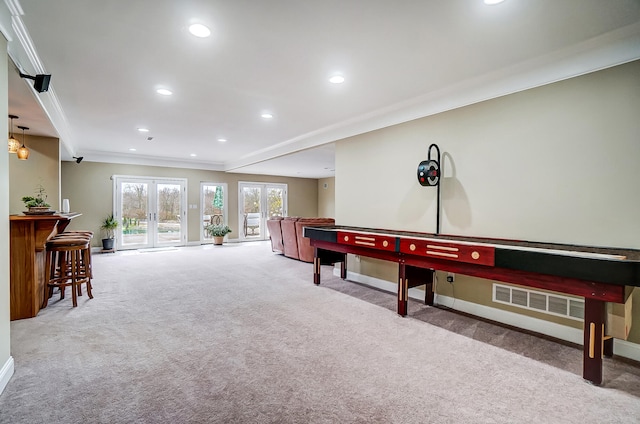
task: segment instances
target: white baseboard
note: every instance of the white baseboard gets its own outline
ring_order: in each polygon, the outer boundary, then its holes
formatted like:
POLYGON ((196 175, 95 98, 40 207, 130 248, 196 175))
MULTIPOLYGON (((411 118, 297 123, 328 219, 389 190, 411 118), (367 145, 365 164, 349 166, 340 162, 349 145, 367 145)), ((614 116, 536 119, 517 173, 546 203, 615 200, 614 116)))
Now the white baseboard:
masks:
POLYGON ((13 357, 10 356, 0 371, 0 394, 3 392, 14 372, 14 362, 13 357))
POLYGON ((583 331, 579 329, 574 328, 512 312, 477 304, 462 300, 436 294, 434 303, 440 305, 476 316, 509 325, 526 330, 546 335, 573 343, 583 345, 583 331))
MULTIPOLYGON (((209 245, 213 245, 213 240, 210 240, 206 241, 191 241, 187 242, 186 246, 192 246, 209 245)), ((224 243, 239 243, 244 241, 246 240, 241 240, 238 238, 228 238, 224 240, 224 243)), ((258 240, 261 241, 263 240, 258 240)))
MULTIPOLYGON (((435 304, 443 306, 459 311, 526 330, 546 335, 562 340, 581 345, 583 344, 583 334, 582 330, 519 314, 446 296, 436 294, 434 300, 435 304)), ((392 293, 397 293, 397 283, 384 280, 348 271, 346 279, 392 293)), ((616 356, 620 356, 640 362, 640 345, 622 340, 614 339, 614 352, 616 356)), ((424 291, 413 287, 409 292, 409 297, 424 302, 424 291)), ((340 277, 340 268, 334 268, 333 274, 340 277)))

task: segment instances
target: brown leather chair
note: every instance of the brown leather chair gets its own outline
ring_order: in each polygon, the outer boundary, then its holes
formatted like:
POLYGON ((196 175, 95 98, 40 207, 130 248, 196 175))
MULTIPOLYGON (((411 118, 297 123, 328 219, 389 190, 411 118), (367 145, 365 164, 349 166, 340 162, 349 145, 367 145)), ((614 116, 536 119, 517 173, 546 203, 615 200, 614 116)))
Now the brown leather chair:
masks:
POLYGON ((272 217, 267 221, 267 225, 270 237, 272 250, 274 253, 284 254, 283 238, 282 234, 281 223, 284 217, 272 217))
POLYGON ((313 262, 314 256, 314 249, 310 244, 310 239, 305 237, 304 236, 304 227, 335 226, 335 218, 301 218, 295 222, 296 233, 297 237, 298 259, 305 262, 313 262))
POLYGON ((285 217, 281 222, 281 226, 282 234, 284 255, 291 258, 299 259, 299 256, 297 244, 297 239, 295 223, 299 218, 297 217, 285 217))

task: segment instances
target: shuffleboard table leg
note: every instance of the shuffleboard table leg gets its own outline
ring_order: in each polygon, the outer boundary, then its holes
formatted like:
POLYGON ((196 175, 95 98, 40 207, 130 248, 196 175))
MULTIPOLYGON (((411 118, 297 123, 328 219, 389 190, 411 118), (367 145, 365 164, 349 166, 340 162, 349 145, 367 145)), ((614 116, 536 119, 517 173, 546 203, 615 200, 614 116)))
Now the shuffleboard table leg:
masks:
POLYGON ((408 296, 408 280, 406 270, 406 266, 403 262, 399 266, 398 292, 397 313, 402 316, 407 316, 408 296))
POLYGON ((429 270, 430 274, 425 284, 425 305, 433 306, 434 304, 434 300, 433 281, 435 273, 433 270, 429 270))
POLYGON ((604 338, 603 345, 604 343, 603 349, 603 353, 604 357, 606 357, 610 358, 613 356, 613 352, 614 338, 610 336, 605 336, 604 338))
POLYGON ((343 260, 340 263, 340 273, 341 279, 346 280, 347 276, 347 255, 346 253, 342 256, 344 256, 343 260))
POLYGON ((603 353, 604 347, 603 343, 605 318, 606 315, 605 302, 600 300, 585 298, 584 336, 583 357, 583 378, 595 385, 600 385, 602 382, 602 373, 603 353))
POLYGON ((318 254, 318 248, 314 248, 314 259, 313 263, 314 267, 314 281, 313 281, 315 285, 319 285, 321 280, 321 259, 318 254))
POLYGON ((427 268, 422 268, 409 265, 405 265, 404 277, 407 282, 408 289, 409 288, 425 285, 425 304, 428 305, 433 306, 434 302, 433 281, 434 277, 434 270, 427 268))

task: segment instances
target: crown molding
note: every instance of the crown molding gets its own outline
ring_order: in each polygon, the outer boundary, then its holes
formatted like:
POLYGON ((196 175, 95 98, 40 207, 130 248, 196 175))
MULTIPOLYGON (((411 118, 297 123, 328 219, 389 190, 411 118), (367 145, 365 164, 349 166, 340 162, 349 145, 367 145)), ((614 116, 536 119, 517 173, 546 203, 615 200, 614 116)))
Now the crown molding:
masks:
POLYGON ((251 153, 237 160, 225 164, 225 169, 229 171, 260 162, 372 131, 466 106, 582 75, 640 59, 640 21, 564 49, 460 82, 456 84, 417 96, 411 99, 316 130, 251 153))
MULTIPOLYGON (((0 30, 8 41, 7 50, 10 58, 16 67, 16 72, 20 72, 33 75, 47 73, 45 66, 41 60, 30 36, 27 28, 22 18, 24 12, 18 0, 5 0, 0 6, 0 30)), ((73 136, 67 119, 54 87, 54 77, 48 91, 43 93, 37 93, 29 83, 28 85, 35 99, 51 123, 57 133, 62 146, 70 157, 75 155, 75 150, 73 146, 73 136)))
MULTIPOLYGON (((153 166, 179 168, 218 171, 224 172, 223 162, 206 162, 194 160, 177 160, 134 154, 122 154, 108 153, 97 151, 82 151, 83 162, 93 162, 112 163, 130 165, 136 165, 153 166)), ((72 159, 63 158, 62 161, 71 161, 76 162, 72 159)))

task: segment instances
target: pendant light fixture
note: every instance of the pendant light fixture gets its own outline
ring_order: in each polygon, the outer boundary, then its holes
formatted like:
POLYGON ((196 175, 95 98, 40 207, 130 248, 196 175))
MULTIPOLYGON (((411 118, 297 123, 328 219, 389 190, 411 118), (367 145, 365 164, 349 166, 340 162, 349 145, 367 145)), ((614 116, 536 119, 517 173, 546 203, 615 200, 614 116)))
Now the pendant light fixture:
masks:
POLYGON ((13 130, 13 119, 18 119, 18 116, 13 115, 9 115, 9 117, 11 121, 10 126, 10 130, 8 142, 8 152, 11 153, 17 153, 17 151, 20 146, 20 145, 19 141, 15 138, 13 130))
POLYGON ((29 150, 25 145, 24 143, 25 137, 24 131, 29 129, 28 127, 20 126, 17 128, 22 129, 23 137, 22 141, 22 145, 21 147, 17 149, 17 155, 18 159, 23 160, 27 160, 29 156, 30 151, 29 150))

